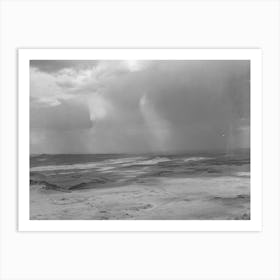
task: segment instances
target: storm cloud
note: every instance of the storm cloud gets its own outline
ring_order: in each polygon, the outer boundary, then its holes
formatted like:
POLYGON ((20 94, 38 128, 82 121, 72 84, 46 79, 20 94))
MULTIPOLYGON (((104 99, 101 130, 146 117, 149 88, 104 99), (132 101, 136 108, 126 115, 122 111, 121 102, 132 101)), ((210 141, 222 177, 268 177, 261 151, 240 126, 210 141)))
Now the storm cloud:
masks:
POLYGON ((224 151, 241 148, 248 148, 250 140, 250 62, 245 60, 201 61, 197 60, 151 61, 67 61, 33 60, 30 64, 30 105, 31 153, 129 153, 152 152, 173 152, 203 150, 220 150, 224 151))

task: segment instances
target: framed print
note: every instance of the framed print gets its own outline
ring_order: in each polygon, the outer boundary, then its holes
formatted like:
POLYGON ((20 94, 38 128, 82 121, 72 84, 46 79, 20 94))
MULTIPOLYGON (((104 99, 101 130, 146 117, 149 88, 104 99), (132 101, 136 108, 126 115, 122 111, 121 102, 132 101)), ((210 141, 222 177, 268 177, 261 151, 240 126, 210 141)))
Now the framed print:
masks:
POLYGON ((0 0, 0 280, 241 280, 280 280, 280 187, 280 95, 280 51, 280 0, 223 0, 146 1, 16 0, 0 0))
POLYGON ((19 73, 19 231, 75 230, 84 231, 215 231, 257 231, 261 228, 261 51, 257 49, 18 49, 19 73))

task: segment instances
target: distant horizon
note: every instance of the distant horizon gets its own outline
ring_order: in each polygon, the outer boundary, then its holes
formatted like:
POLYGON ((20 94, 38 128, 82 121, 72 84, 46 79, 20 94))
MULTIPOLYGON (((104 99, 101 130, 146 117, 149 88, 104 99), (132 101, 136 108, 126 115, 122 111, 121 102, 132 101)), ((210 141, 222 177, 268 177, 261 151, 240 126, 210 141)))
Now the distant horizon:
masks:
POLYGON ((157 152, 152 152, 132 153, 122 153, 124 152, 116 153, 118 152, 112 153, 30 153, 30 156, 47 155, 139 155, 148 154, 146 155, 157 154, 183 154, 202 153, 212 153, 216 152, 225 153, 231 153, 235 152, 242 151, 250 152, 250 148, 238 148, 230 151, 220 150, 219 149, 213 150, 191 150, 177 151, 173 151, 161 152, 163 151, 157 152))

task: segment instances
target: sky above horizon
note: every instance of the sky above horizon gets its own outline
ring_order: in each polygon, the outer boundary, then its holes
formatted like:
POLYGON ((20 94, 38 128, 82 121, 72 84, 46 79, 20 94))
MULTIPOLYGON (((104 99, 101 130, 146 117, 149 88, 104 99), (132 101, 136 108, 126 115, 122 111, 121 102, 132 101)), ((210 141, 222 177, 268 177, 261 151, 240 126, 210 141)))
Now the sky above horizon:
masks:
POLYGON ((48 60, 31 60, 30 65, 30 153, 127 153, 172 152, 202 150, 221 150, 228 151, 240 148, 248 148, 250 144, 250 62, 233 60, 217 61, 189 60, 159 61, 124 61, 114 60, 110 61, 48 60))

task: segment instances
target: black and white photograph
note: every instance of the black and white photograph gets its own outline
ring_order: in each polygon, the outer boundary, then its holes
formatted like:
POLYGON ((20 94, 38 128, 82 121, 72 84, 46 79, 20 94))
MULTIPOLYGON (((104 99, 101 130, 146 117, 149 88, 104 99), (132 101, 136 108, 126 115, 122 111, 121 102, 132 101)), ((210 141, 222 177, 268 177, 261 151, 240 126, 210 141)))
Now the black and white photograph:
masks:
POLYGON ((0 279, 11 280, 251 280, 280 280, 280 210, 280 94, 280 24, 280 0, 177 1, 165 0, 150 1, 26 0, 0 0, 0 251, 0 279))
POLYGON ((250 220, 250 60, 30 60, 30 220, 250 220))

